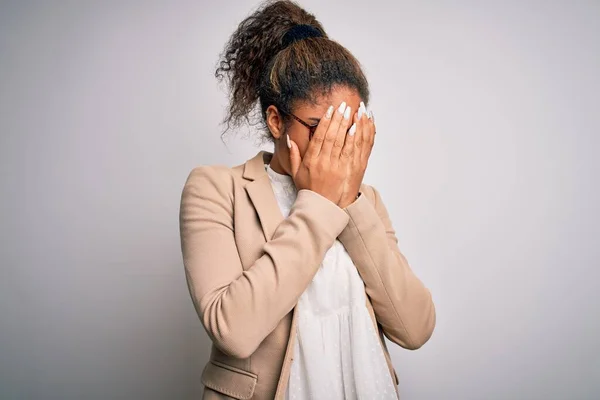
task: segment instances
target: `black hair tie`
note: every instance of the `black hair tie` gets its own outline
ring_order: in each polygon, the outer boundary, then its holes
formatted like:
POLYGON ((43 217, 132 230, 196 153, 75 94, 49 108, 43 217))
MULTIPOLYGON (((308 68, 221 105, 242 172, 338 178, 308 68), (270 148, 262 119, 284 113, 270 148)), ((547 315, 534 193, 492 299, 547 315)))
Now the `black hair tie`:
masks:
POLYGON ((294 25, 290 30, 289 29, 283 37, 282 42, 283 48, 287 47, 293 43, 297 41, 302 40, 308 38, 319 37, 323 37, 322 32, 310 25, 304 24, 294 25))

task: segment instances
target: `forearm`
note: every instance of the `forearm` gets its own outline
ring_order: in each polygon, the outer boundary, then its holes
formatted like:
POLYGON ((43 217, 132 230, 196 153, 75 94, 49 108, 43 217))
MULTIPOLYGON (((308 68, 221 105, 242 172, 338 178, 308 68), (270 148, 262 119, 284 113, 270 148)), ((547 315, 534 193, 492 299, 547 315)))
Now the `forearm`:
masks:
POLYGON ((347 224, 348 216, 344 211, 322 196, 307 190, 301 190, 289 216, 281 222, 270 241, 263 246, 263 254, 252 266, 242 268, 231 229, 207 229, 203 235, 197 229, 193 236, 184 236, 190 239, 184 246, 184 258, 189 288, 205 328, 217 346, 227 353, 242 358, 250 356, 264 339, 293 308, 318 269, 324 255, 347 224), (208 274, 214 274, 211 282, 207 282, 208 274), (198 251, 199 244, 206 251, 198 251))
POLYGON ((339 237, 354 263, 365 284, 367 293, 371 301, 378 320, 388 338, 403 347, 411 349, 419 348, 430 338, 435 325, 435 310, 430 292, 411 270, 405 258, 398 249, 395 233, 383 207, 378 213, 375 206, 364 195, 345 209, 351 219, 339 237))

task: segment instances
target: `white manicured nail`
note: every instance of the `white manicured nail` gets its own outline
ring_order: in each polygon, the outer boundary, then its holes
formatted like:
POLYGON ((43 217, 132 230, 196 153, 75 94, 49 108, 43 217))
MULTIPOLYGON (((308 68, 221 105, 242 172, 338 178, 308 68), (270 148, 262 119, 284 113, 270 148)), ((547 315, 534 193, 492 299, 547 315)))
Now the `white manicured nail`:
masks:
POLYGON ((351 127, 348 133, 351 137, 352 136, 355 134, 356 130, 356 123, 354 123, 351 127))
POLYGON ((358 111, 358 120, 360 120, 362 116, 366 111, 366 109, 364 104, 361 100, 360 105, 358 111))
POLYGON ((368 113, 368 118, 372 120, 373 118, 373 112, 371 109, 368 113))
POLYGON ((328 119, 330 119, 333 113, 334 106, 333 108, 333 106, 329 106, 329 107, 326 113, 325 117, 328 119))
POLYGON ((348 120, 350 118, 351 112, 351 108, 352 107, 348 106, 345 111, 344 114, 344 119, 348 120))
POLYGON ((338 109, 338 112, 341 114, 343 114, 346 108, 346 103, 345 101, 341 103, 338 109))
POLYGON ((286 134, 287 145, 289 149, 290 148, 291 150, 291 142, 289 137, 290 136, 286 134))

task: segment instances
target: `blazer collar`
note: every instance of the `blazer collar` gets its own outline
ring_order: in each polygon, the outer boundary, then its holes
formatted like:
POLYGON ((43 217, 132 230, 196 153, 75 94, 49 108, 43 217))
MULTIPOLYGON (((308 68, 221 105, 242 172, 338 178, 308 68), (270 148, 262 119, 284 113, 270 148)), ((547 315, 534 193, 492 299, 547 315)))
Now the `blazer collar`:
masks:
POLYGON ((268 176, 265 170, 264 164, 269 164, 273 156, 273 153, 266 151, 259 151, 256 155, 247 161, 244 165, 243 178, 253 181, 263 176, 268 176))
POLYGON ((244 164, 243 177, 251 181, 246 184, 245 188, 256 211, 260 221, 264 236, 267 241, 271 240, 276 229, 284 218, 281 212, 272 188, 270 180, 264 165, 270 163, 273 153, 265 151, 261 151, 244 164))

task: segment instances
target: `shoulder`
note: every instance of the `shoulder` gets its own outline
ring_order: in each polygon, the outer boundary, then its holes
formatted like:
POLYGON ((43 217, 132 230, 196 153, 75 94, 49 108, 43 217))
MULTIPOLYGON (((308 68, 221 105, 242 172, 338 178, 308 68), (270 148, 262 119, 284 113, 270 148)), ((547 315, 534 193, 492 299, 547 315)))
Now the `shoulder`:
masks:
POLYGON ((192 169, 185 182, 182 193, 182 202, 187 198, 199 198, 211 200, 219 199, 223 201, 232 202, 233 200, 235 181, 233 168, 222 165, 201 165, 192 169))
POLYGON ((232 167, 220 164, 210 165, 203 165, 197 166, 191 170, 186 181, 186 185, 194 185, 200 183, 210 183, 219 186, 227 185, 243 179, 242 176, 245 163, 233 166, 232 167))
POLYGON ((186 180, 185 186, 193 186, 201 184, 211 184, 217 186, 226 185, 228 181, 230 181, 232 176, 231 172, 231 168, 223 165, 201 165, 192 169, 186 180))

